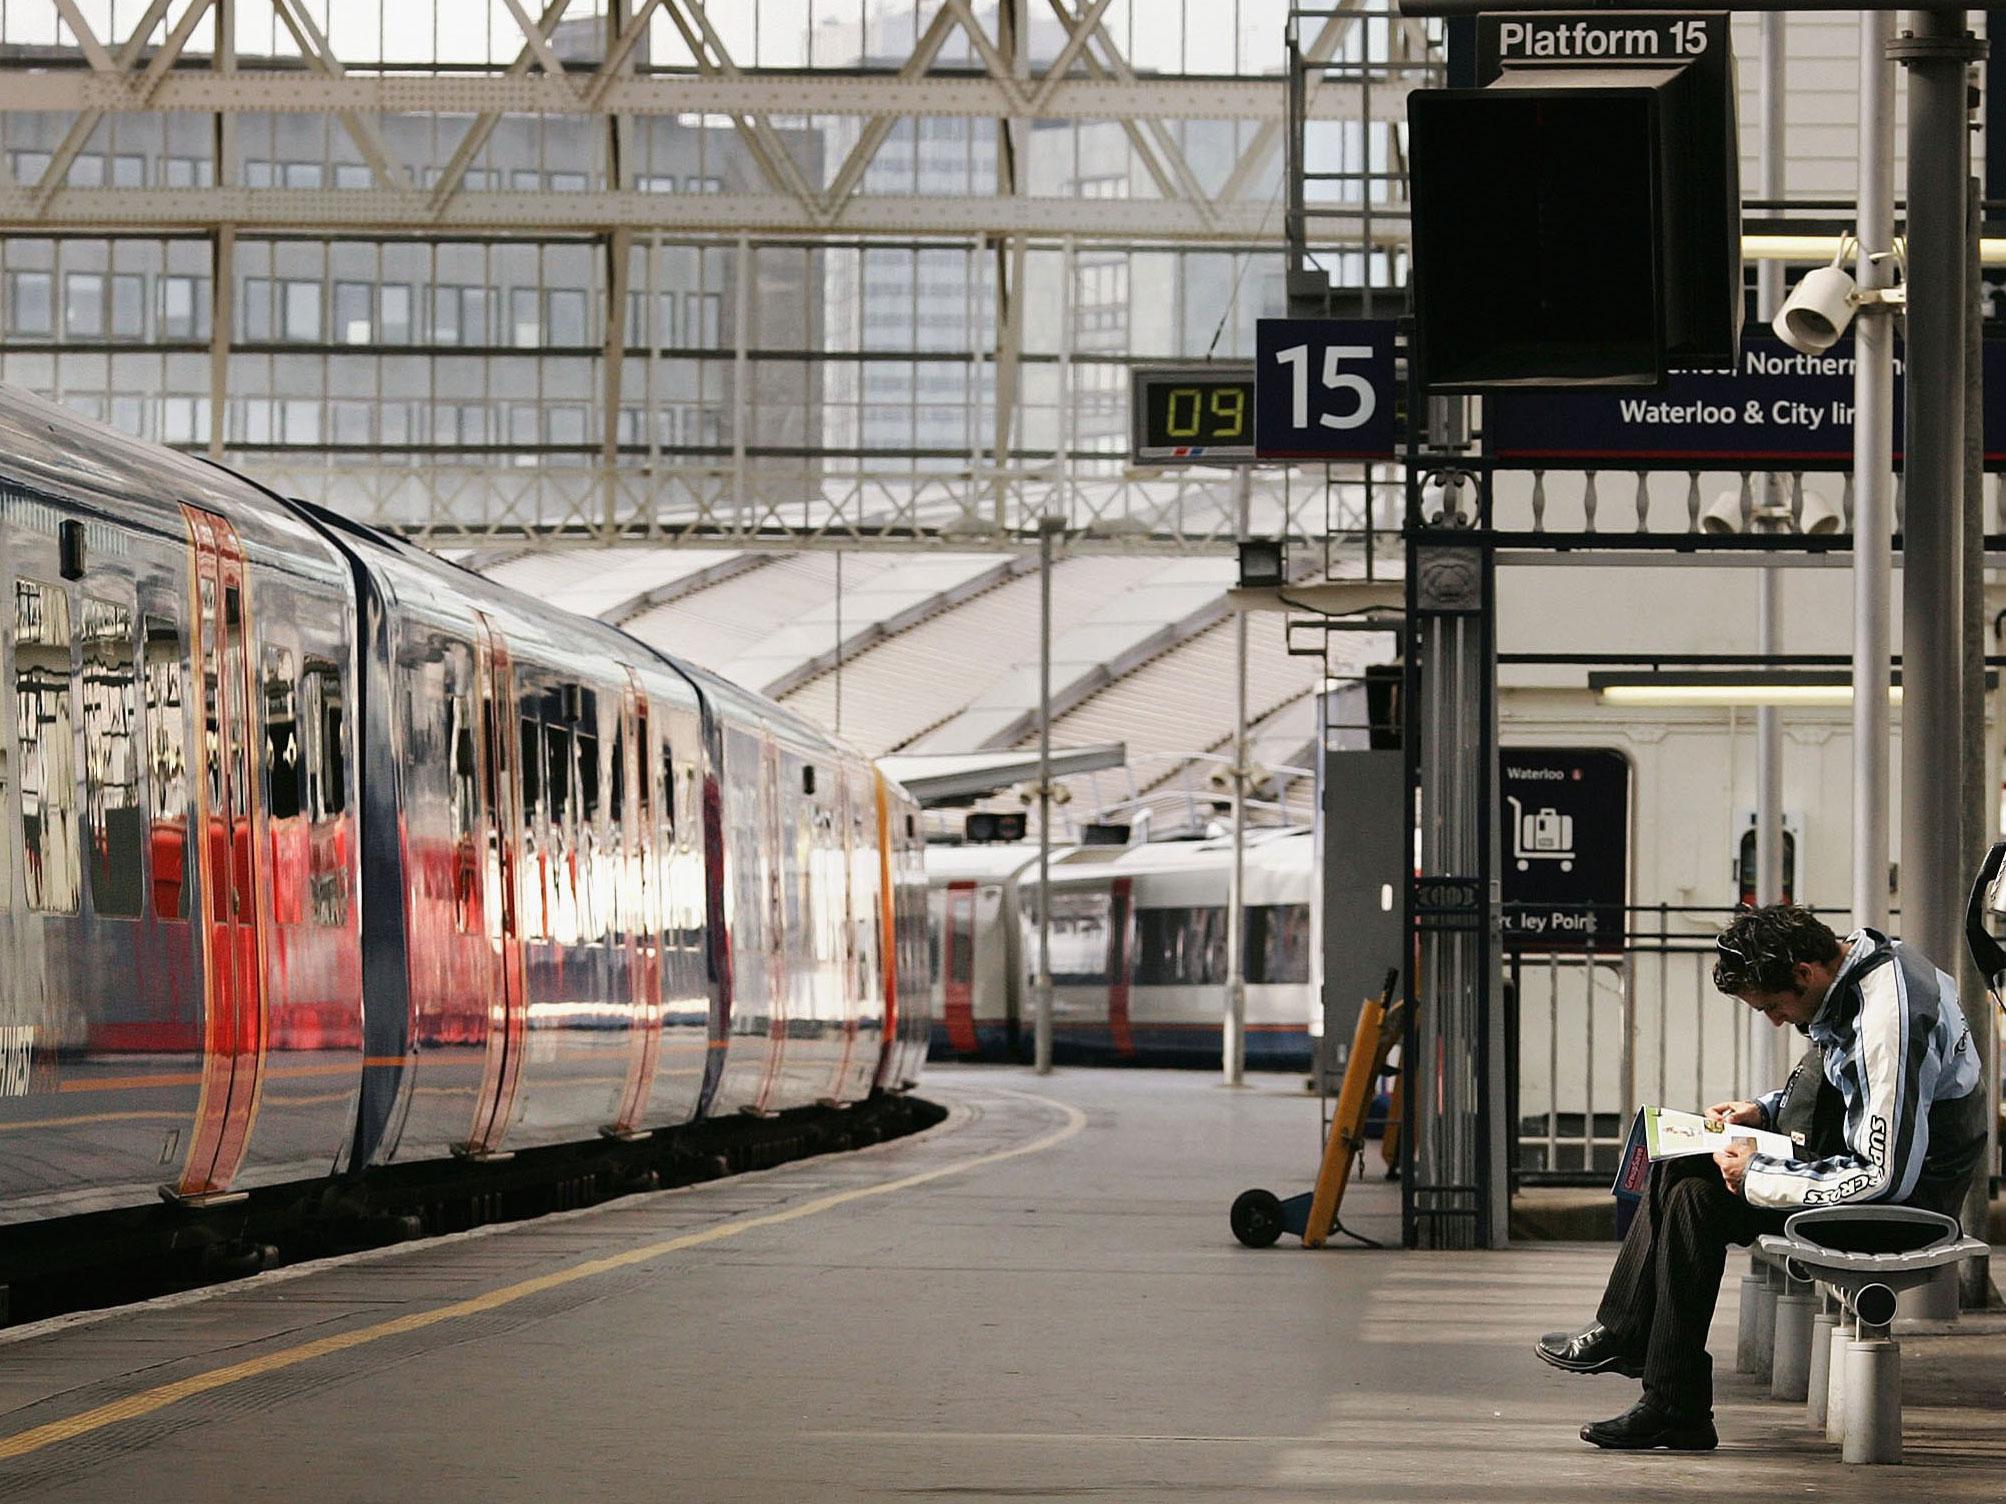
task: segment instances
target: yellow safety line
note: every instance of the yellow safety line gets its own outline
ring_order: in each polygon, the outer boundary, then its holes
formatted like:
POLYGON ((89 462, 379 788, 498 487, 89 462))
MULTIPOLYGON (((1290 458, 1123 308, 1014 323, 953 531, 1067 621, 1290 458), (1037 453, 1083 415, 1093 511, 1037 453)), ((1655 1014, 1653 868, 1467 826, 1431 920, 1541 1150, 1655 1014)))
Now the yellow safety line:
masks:
POLYGON ((222 1388, 340 1352, 450 1321, 491 1311, 541 1293, 678 1252, 812 1216, 854 1201, 891 1194, 956 1174, 1049 1150, 1081 1132, 1088 1122, 1085 1113, 1070 1105, 1030 1093, 1010 1093, 1059 1110, 1067 1117, 1064 1126, 1029 1144, 979 1155, 894 1180, 826 1195, 786 1210, 720 1224, 704 1230, 638 1247, 513 1284, 467 1299, 286 1348, 146 1390, 1 1439, 0 1461, 14 1459, 222 1388))

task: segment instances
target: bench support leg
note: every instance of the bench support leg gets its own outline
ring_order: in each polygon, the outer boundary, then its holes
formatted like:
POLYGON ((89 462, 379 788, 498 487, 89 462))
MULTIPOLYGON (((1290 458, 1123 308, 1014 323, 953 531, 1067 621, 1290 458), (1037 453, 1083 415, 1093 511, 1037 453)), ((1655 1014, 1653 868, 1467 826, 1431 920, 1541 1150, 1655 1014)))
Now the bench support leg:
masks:
POLYGON ((1828 1363, 1828 1387, 1825 1432, 1828 1441, 1835 1444, 1844 1444, 1846 1423, 1846 1391, 1848 1352, 1852 1336, 1843 1313, 1837 1320, 1831 1333, 1828 1363))
POLYGON ((1776 1308, 1778 1296, 1777 1279, 1773 1272, 1765 1270, 1755 1294, 1757 1323, 1754 1377, 1766 1384, 1772 1377, 1775 1349, 1776 1308))
POLYGON ((1821 1309, 1814 1313, 1810 1341, 1810 1364, 1806 1387, 1807 1423, 1811 1429, 1822 1432, 1826 1429, 1828 1412, 1833 1334, 1838 1327, 1838 1315, 1829 1309, 1821 1309))
POLYGON ((1812 1359, 1811 1350, 1813 1318, 1817 1303, 1814 1297, 1792 1280, 1792 1289, 1776 1297, 1770 1394, 1773 1399, 1802 1402, 1807 1398, 1812 1359))
POLYGON ((1848 1344, 1846 1392, 1847 1414, 1842 1456, 1850 1464, 1893 1464, 1902 1461, 1900 1345, 1885 1336, 1884 1329, 1865 1328, 1878 1334, 1848 1344))
POLYGON ((1736 1372, 1743 1374, 1754 1374, 1757 1363, 1757 1322, 1759 1318, 1759 1293, 1766 1282, 1760 1262, 1752 1258, 1749 1272, 1740 1280, 1740 1297, 1736 1355, 1736 1372))

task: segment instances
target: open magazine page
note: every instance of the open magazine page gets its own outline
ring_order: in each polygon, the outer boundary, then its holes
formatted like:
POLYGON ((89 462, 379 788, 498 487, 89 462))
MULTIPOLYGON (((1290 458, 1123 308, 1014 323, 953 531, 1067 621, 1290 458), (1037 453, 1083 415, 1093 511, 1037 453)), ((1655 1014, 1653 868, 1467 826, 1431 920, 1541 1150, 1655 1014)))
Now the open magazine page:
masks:
POLYGON ((1658 1107, 1646 1107, 1643 1116, 1649 1156, 1652 1161, 1701 1154, 1713 1154, 1732 1138, 1753 1139, 1758 1152, 1783 1160, 1795 1158, 1796 1146, 1788 1136, 1748 1125, 1726 1124, 1710 1127, 1702 1115, 1658 1107))

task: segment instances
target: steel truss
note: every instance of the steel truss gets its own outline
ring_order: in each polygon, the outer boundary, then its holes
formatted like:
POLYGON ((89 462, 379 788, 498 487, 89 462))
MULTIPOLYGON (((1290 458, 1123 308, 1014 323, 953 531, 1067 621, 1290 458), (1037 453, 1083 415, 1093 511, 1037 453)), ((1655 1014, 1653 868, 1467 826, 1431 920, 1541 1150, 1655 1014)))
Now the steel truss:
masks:
MULTIPOLYGON (((1077 400, 1076 372, 1127 356, 1107 348, 1026 348, 1026 262, 1057 251, 1068 268, 1143 245, 1260 253, 1281 244, 1280 155, 1292 123, 1364 132, 1345 152, 1390 142, 1409 87, 1439 67, 1427 35, 1378 0, 1347 0, 1298 28, 1297 57, 1322 67, 1292 100, 1279 77, 1139 73, 1108 27, 1109 0, 945 0, 922 11, 905 55, 857 69, 749 69, 726 42, 716 0, 610 0, 591 62, 559 56, 560 27, 575 40, 584 0, 499 0, 520 39, 509 61, 418 69, 341 55, 305 0, 149 0, 122 38, 93 28, 90 0, 52 0, 70 47, 20 49, 0 62, 0 128, 55 117, 61 134, 18 179, 0 154, 0 225, 13 240, 153 235, 208 242, 210 306, 198 352, 209 364, 206 452, 368 519, 434 541, 728 542, 736 545, 1020 547, 1049 513, 1082 548, 1227 549, 1234 532, 1220 477, 1128 473, 1060 411, 1077 400), (575 452, 319 451, 249 443, 226 416, 247 356, 348 358, 358 352, 330 342, 278 350, 245 337, 233 300, 243 245, 288 237, 347 244, 572 238, 598 259, 594 348, 576 353, 592 368, 590 442, 575 452), (736 319, 725 349, 689 353, 635 345, 619 309, 639 289, 637 252, 665 233, 745 260, 748 243, 869 246, 890 239, 961 246, 993 267, 981 306, 990 334, 961 355, 974 369, 965 456, 761 447, 759 407, 746 396, 764 359, 736 319), (637 400, 638 362, 685 353, 727 368, 728 443, 705 454, 634 444, 619 425, 637 400), (73 179, 79 158, 138 118, 167 126, 192 116, 207 125, 215 177, 194 189, 73 179), (876 167, 888 144, 929 119, 995 123, 994 191, 903 192, 876 167), (501 131, 524 122, 589 134, 596 165, 580 191, 517 191, 481 167, 501 131), (646 184, 638 145, 654 121, 697 121, 734 145, 743 171, 706 192, 665 194, 646 184), (237 136, 264 117, 325 117, 328 175, 343 166, 343 187, 244 182, 237 136), (1130 182, 1108 197, 1035 178, 1030 135, 1066 123, 1113 133, 1130 182), (298 56, 241 56, 233 40, 249 17, 270 18, 298 56), (1034 18, 1060 27, 1058 53, 1034 73, 1025 36, 1034 18), (1193 124, 1232 124, 1229 160, 1194 152, 1193 124), (649 36, 672 28, 689 62, 670 69, 649 62, 649 36)), ((1279 472, 1258 477, 1254 511, 1279 533, 1306 540, 1365 523, 1367 475, 1279 472)), ((1407 239, 1403 194, 1368 174, 1363 192, 1335 193, 1322 221, 1333 239, 1397 258, 1407 239)), ((13 355, 43 348, 9 330, 8 378, 37 380, 13 355)), ((945 353, 918 345, 869 355, 923 363, 945 353)), ((95 346, 49 340, 51 362, 95 346)), ((437 362, 484 352, 410 347, 437 362)), ((829 358, 863 361, 861 344, 829 358)))

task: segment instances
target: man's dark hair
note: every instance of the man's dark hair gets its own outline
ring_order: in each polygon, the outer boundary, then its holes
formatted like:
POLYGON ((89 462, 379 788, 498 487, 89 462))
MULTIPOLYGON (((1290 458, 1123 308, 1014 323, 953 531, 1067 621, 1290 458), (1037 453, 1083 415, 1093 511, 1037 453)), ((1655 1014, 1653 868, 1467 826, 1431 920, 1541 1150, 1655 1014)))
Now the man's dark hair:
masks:
POLYGON ((1740 910, 1716 938, 1716 962, 1713 973, 1714 986, 1723 994, 1736 995, 1747 992, 1803 994, 1804 988, 1796 981, 1795 968, 1799 963, 1828 964, 1839 956, 1839 940, 1833 931, 1806 909, 1791 903, 1740 910))

